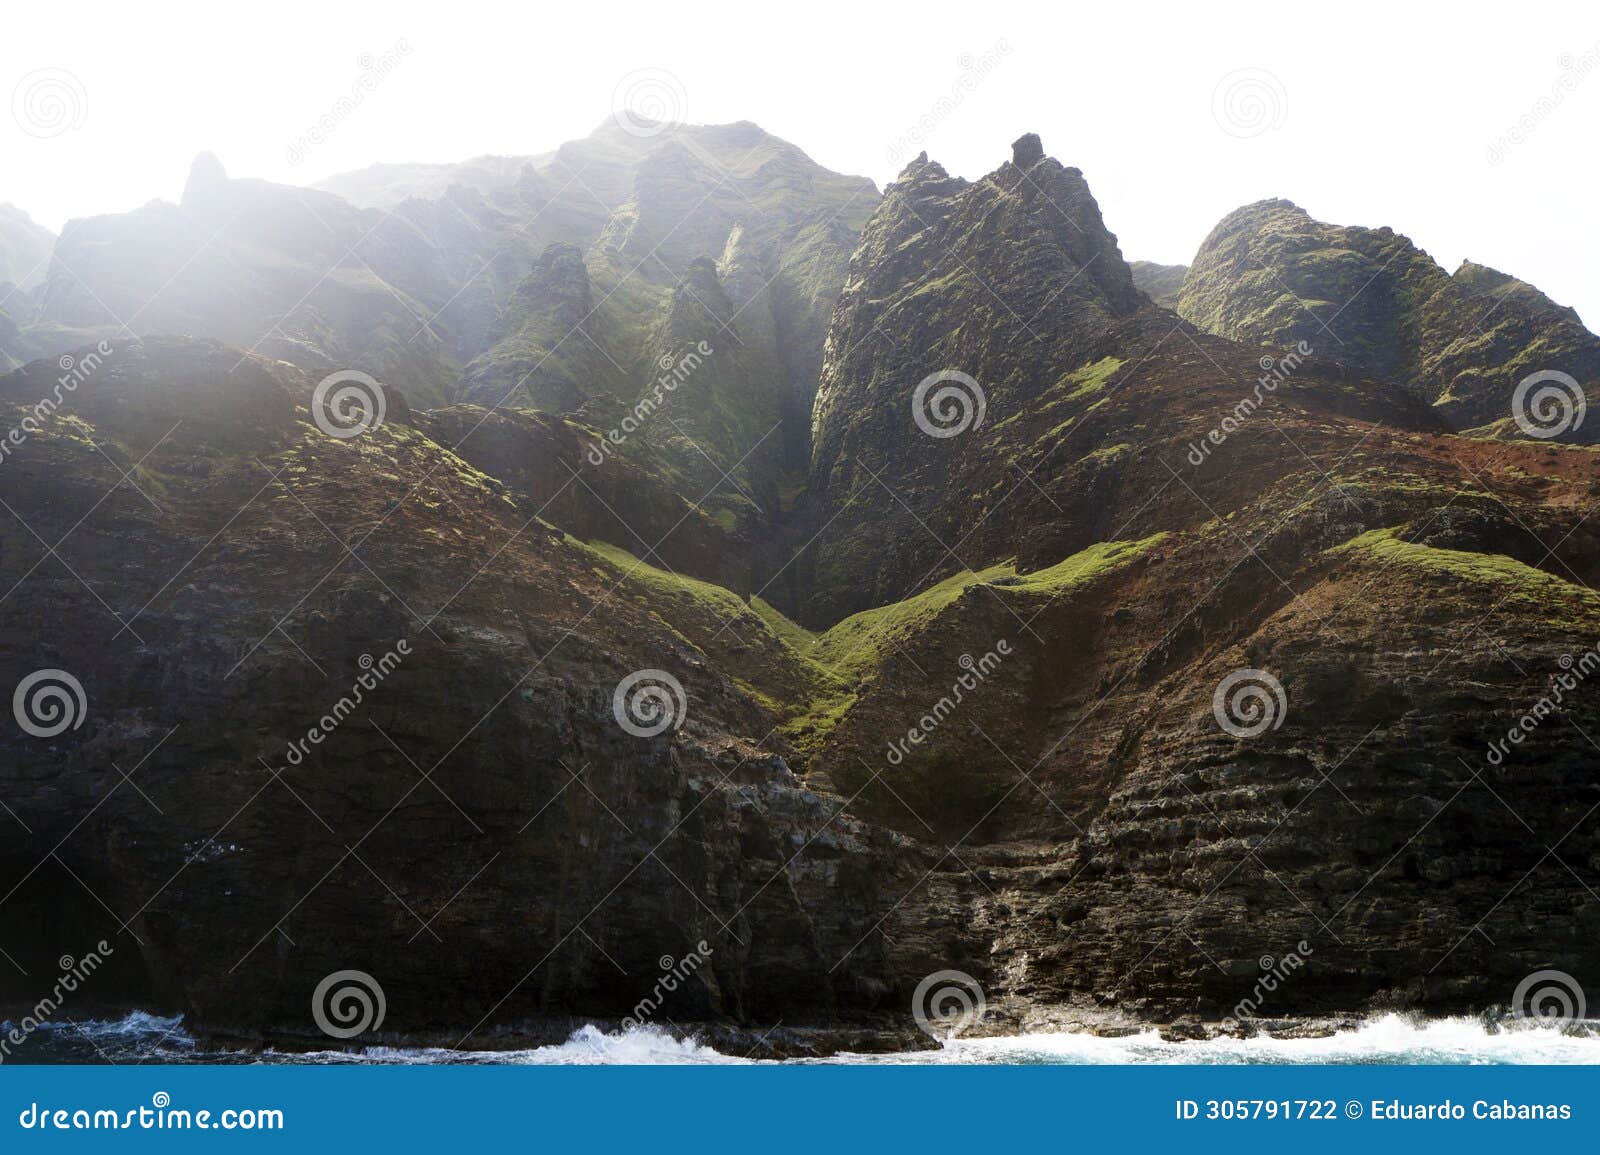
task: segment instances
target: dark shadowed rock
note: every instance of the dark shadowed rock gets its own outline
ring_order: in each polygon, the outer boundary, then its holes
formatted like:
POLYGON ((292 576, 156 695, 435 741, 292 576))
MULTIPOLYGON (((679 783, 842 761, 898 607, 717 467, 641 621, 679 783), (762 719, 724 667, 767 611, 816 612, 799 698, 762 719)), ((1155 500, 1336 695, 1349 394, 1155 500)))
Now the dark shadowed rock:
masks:
POLYGON ((1012 143, 1012 163, 1023 169, 1030 168, 1045 156, 1040 136, 1028 132, 1012 143))
MULTIPOLYGON (((1512 419, 1512 398, 1519 383, 1532 373, 1554 369, 1575 378, 1592 395, 1600 385, 1600 340, 1586 330, 1573 310, 1557 305, 1535 288, 1506 274, 1467 262, 1451 276, 1406 237, 1390 229, 1337 226, 1318 221, 1288 200, 1276 199, 1245 206, 1223 219, 1202 244, 1183 284, 1177 311, 1200 328, 1226 337, 1285 349, 1305 340, 1327 358, 1342 361, 1410 391, 1436 407, 1454 429, 1489 427, 1491 432, 1521 437, 1512 419)), ((1562 438, 1591 444, 1600 434, 1600 427, 1591 421, 1562 432, 1562 438)))
MULTIPOLYGON (((659 617, 678 611, 595 550, 523 511, 508 490, 418 430, 390 422, 348 441, 322 434, 296 399, 310 396, 312 378, 232 349, 232 373, 215 345, 146 342, 111 358, 0 466, 6 500, 62 557, 32 558, 20 522, 0 530, 0 566, 17 595, 1 607, 0 668, 8 686, 42 665, 71 670, 91 704, 82 726, 48 742, 8 726, 0 738, 6 811, 28 827, 0 850, 0 931, 26 970, 110 934, 127 964, 101 998, 184 1008, 197 1029, 314 1043, 309 994, 330 970, 355 965, 381 977, 392 1037, 490 1043, 503 1030, 563 1033, 572 1015, 621 1017, 655 984, 662 956, 683 957, 704 940, 713 950, 675 1008, 690 1020, 833 1021, 902 1001, 902 978, 933 965, 943 952, 915 927, 892 948, 872 937, 930 861, 900 837, 858 820, 798 780, 781 755, 742 736, 771 734, 770 714, 659 617), (618 726, 612 691, 631 670, 672 669, 691 703, 677 730, 640 738, 618 726), (109 790, 111 763, 137 768, 140 790, 109 790), (159 422, 181 411, 183 426, 164 440, 159 422), (139 492, 117 480, 136 461, 139 492), (364 671, 384 676, 357 692, 364 671)), ((6 428, 31 400, 43 368, 0 379, 6 428)), ((0 979, 6 1005, 35 985, 20 975, 0 979)))

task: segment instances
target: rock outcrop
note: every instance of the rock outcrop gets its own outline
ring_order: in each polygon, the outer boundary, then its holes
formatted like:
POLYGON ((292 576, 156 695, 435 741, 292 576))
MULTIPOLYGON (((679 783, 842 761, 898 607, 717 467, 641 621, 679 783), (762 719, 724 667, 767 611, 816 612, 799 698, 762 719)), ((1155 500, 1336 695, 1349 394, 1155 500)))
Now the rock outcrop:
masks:
POLYGON ((604 318, 596 317, 595 299, 581 249, 572 244, 555 243, 547 247, 514 291, 489 335, 494 349, 468 366, 460 391, 462 400, 495 409, 506 405, 527 406, 557 413, 578 413, 595 397, 610 397, 622 387, 621 375, 603 343, 613 343, 604 318))
MULTIPOLYGON (((1434 405, 1451 427, 1521 436, 1510 416, 1517 385, 1541 370, 1564 372, 1592 396, 1600 386, 1600 338, 1586 330, 1574 310, 1559 306, 1534 287, 1498 271, 1468 261, 1450 275, 1406 237, 1390 229, 1332 225, 1317 221, 1289 200, 1268 200, 1240 208, 1220 222, 1202 245, 1183 282, 1178 313, 1206 332, 1275 348, 1290 348, 1304 340, 1324 355, 1403 388, 1434 405)), ((1600 436, 1594 423, 1579 422, 1560 432, 1562 439, 1588 444, 1600 436)))
MULTIPOLYGON (((831 326, 815 411, 810 495, 818 535, 803 564, 812 576, 810 602, 794 609, 806 621, 830 622, 847 613, 907 597, 929 579, 962 567, 941 544, 996 481, 997 456, 989 440, 998 428, 1031 425, 1045 394, 1072 373, 1134 343, 1152 344, 1173 325, 1137 289, 1081 173, 1046 157, 1024 169, 1011 161, 977 183, 951 177, 923 154, 905 168, 864 233, 831 326), (933 377, 955 372, 969 379, 950 378, 939 390, 933 377), (950 435, 971 426, 977 436, 950 435), (897 480, 879 481, 887 468, 897 480)), ((1035 153, 1024 137, 1015 152, 1026 161, 1035 153)))

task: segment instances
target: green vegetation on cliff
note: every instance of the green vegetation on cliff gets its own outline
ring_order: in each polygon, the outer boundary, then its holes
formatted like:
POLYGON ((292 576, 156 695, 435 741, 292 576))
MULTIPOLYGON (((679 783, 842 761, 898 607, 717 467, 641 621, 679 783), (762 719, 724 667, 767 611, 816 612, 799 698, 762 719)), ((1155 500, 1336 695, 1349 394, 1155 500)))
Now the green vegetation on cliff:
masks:
MULTIPOLYGON (((1405 236, 1390 229, 1335 225, 1316 220, 1288 200, 1268 200, 1245 206, 1226 216, 1204 241, 1184 281, 1177 305, 1178 313, 1203 331, 1235 340, 1282 349, 1305 341, 1319 357, 1347 363, 1431 403, 1454 429, 1475 428, 1508 419, 1517 382, 1537 370, 1558 369, 1593 389, 1600 380, 1600 340, 1584 328, 1577 315, 1523 281, 1469 261, 1450 274, 1405 236)), ((1592 429, 1562 430, 1573 440, 1592 440, 1592 429)))
POLYGON ((1549 612, 1561 604, 1591 614, 1600 609, 1600 594, 1505 555, 1439 548, 1405 540, 1402 526, 1370 530, 1332 549, 1329 553, 1366 555, 1388 565, 1399 565, 1435 576, 1502 587, 1504 598, 1549 612))
MULTIPOLYGON (((636 595, 687 644, 697 647, 729 670, 741 686, 779 715, 784 733, 803 750, 810 750, 830 733, 892 653, 915 642, 969 591, 985 585, 997 596, 1034 601, 1061 597, 1125 566, 1167 538, 1163 532, 1138 540, 1097 543, 1047 568, 1019 574, 1013 560, 957 573, 902 601, 855 613, 823 631, 812 631, 791 620, 758 596, 747 601, 724 587, 657 567, 618 547, 601 542, 566 541, 585 552, 636 595)), ((1038 607, 1018 605, 1017 612, 1026 617, 1038 607)))

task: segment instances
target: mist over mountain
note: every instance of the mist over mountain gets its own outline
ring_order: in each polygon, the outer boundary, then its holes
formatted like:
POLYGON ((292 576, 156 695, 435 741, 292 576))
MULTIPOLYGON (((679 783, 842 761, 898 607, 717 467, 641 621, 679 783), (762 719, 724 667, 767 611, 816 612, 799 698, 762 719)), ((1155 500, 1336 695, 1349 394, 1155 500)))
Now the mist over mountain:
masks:
POLYGON ((34 350, 21 336, 14 314, 26 316, 25 294, 43 279, 55 239, 54 234, 34 222, 24 211, 0 202, 0 367, 14 368, 34 350))
POLYGON ((919 154, 888 187, 827 170, 757 125, 608 124, 547 154, 368 168, 301 189, 230 175, 217 156, 196 158, 181 202, 70 222, 55 239, 0 212, 0 353, 18 367, 0 378, 0 654, 11 686, 40 670, 69 673, 84 695, 74 726, 0 732, 0 789, 23 834, 0 846, 0 936, 27 970, 110 930, 131 935, 101 997, 184 1012, 198 1031, 296 1046, 318 1041, 305 1001, 323 975, 358 964, 382 979, 393 1040, 564 1037, 571 1019, 629 1017, 667 957, 709 944, 672 1017, 753 1041, 776 1022, 823 1032, 752 1042, 774 1053, 905 1043, 908 999, 924 976, 954 968, 981 979, 1000 1030, 1055 1025, 1109 1011, 1176 1030, 1215 1031, 1254 986, 1263 954, 1314 952, 1317 980, 1284 988, 1275 1014, 1484 1009, 1537 967, 1594 968, 1600 907, 1581 874, 1600 852, 1591 746, 1600 707, 1581 682, 1600 662, 1600 536, 1588 520, 1600 481, 1586 401, 1600 383, 1600 339, 1530 284, 1475 264, 1447 273, 1397 232, 1322 224, 1282 199, 1229 213, 1185 267, 1128 263, 1084 174, 1024 133, 975 181, 919 154))

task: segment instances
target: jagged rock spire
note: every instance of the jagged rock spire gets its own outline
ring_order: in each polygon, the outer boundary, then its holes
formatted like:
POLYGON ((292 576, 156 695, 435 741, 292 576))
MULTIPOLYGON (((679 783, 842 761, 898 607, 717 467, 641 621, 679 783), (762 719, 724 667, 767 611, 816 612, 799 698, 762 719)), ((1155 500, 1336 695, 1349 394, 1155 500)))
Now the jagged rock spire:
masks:
POLYGON ((225 168, 213 152, 207 150, 199 153, 192 162, 182 199, 184 205, 189 206, 203 201, 227 184, 228 178, 225 168))
POLYGON ((1045 156, 1040 136, 1035 133, 1025 133, 1012 143, 1013 162, 1018 168, 1027 169, 1045 156))

